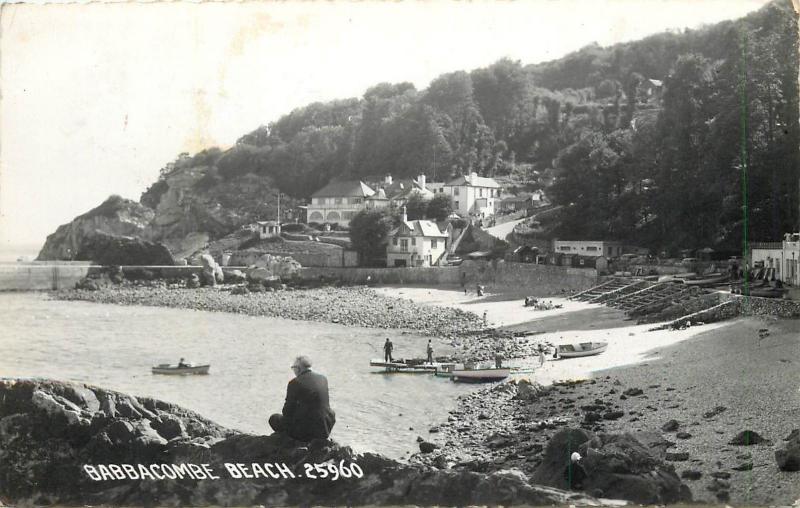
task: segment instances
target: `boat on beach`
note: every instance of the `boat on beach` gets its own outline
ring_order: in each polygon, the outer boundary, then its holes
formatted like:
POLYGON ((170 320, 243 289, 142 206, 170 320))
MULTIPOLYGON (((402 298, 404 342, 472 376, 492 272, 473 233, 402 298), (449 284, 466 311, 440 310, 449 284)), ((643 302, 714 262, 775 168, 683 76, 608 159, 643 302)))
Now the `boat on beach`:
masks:
POLYGON ((161 364, 152 367, 152 374, 173 375, 204 375, 209 374, 210 366, 209 364, 203 365, 195 365, 189 364, 181 366, 172 364, 161 364))
POLYGON ((570 358, 590 356, 596 355, 602 353, 607 349, 608 343, 604 342, 587 342, 583 343, 563 344, 558 345, 558 355, 562 358, 570 358))
POLYGON ((450 374, 451 381, 455 382, 470 383, 493 382, 501 381, 507 378, 511 373, 511 368, 499 368, 493 367, 491 368, 475 368, 453 369, 450 374))

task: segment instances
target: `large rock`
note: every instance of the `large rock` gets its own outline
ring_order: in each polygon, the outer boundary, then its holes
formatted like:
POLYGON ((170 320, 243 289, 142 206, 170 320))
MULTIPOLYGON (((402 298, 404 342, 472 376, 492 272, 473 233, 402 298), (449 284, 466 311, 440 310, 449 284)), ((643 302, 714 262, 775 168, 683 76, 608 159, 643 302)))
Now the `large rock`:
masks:
POLYGON ((222 427, 188 410, 158 400, 134 397, 90 386, 42 380, 0 380, 0 498, 5 504, 20 505, 231 506, 270 505, 428 505, 599 504, 587 496, 531 484, 522 474, 503 470, 492 474, 437 469, 416 465, 402 464, 375 454, 358 454, 331 441, 317 440, 306 445, 279 435, 261 436, 242 434, 222 427), (84 465, 96 466, 94 472, 99 474, 101 464, 163 465, 206 464, 220 479, 129 479, 103 479, 94 482, 84 465), (307 464, 357 464, 364 477, 339 478, 335 481, 306 478, 307 464), (252 476, 254 464, 285 464, 295 477, 234 478, 224 464, 243 463, 252 476))
MULTIPOLYGON (((73 219, 70 223, 59 226, 55 232, 48 236, 37 258, 39 260, 66 260, 77 259, 80 252, 90 239, 101 233, 115 237, 125 236, 132 237, 141 235, 154 216, 153 210, 136 202, 116 196, 111 196, 98 207, 73 219)), ((125 263, 104 263, 108 264, 127 264, 125 263)))
POLYGON ((170 266, 174 265, 174 260, 169 250, 162 244, 128 236, 115 236, 98 231, 93 235, 85 236, 75 259, 92 261, 100 265, 151 265, 170 266))
POLYGON ((783 471, 800 471, 800 431, 794 430, 778 448, 775 452, 776 461, 779 469, 783 471))
POLYGON ((632 434, 593 434, 583 429, 564 429, 553 436, 545 449, 542 463, 532 475, 533 482, 562 489, 582 490, 593 495, 626 500, 643 504, 663 504, 690 501, 692 497, 689 488, 681 482, 673 467, 662 460, 663 448, 658 440, 652 443, 652 436, 645 436, 644 443, 632 434), (576 451, 582 458, 574 464, 571 458, 576 451))
POLYGON ((224 280, 224 274, 222 269, 210 254, 204 254, 200 256, 200 260, 202 267, 202 281, 205 285, 214 286, 218 283, 222 283, 224 280))

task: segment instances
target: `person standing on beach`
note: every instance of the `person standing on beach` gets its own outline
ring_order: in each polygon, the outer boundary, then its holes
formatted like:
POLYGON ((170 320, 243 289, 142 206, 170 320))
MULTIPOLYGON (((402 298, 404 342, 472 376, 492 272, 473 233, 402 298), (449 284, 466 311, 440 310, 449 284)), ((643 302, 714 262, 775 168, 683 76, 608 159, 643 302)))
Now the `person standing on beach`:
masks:
POLYGON ((430 338, 427 345, 427 362, 429 363, 433 363, 433 349, 430 338))
POLYGON ((385 362, 392 362, 393 343, 390 341, 389 337, 386 337, 386 340, 384 344, 385 362))
POLYGON ((275 432, 287 435, 295 440, 308 442, 314 439, 327 439, 335 423, 335 412, 330 408, 328 384, 326 377, 312 371, 311 362, 307 356, 297 356, 291 367, 295 377, 288 383, 285 402, 281 414, 272 414, 269 419, 269 424, 275 432))
POLYGON ((487 311, 484 311, 483 314, 483 326, 486 327, 488 323, 487 318, 487 311))

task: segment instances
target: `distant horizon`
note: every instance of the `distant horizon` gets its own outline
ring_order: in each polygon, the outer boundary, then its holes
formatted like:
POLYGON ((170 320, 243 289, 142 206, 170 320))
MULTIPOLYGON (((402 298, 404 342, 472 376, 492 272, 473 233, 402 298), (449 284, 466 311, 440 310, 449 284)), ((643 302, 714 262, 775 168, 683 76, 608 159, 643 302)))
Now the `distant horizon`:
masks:
POLYGON ((694 29, 743 16, 765 5, 768 0, 666 0, 653 4, 629 0, 598 2, 568 0, 560 2, 391 2, 177 3, 57 5, 5 4, 2 9, 0 135, 0 246, 42 246, 49 234, 114 194, 138 201, 143 190, 156 181, 160 169, 182 152, 194 153, 210 147, 229 148, 240 136, 310 103, 362 96, 368 88, 383 82, 411 82, 420 91, 441 74, 483 68, 505 57, 530 65, 558 59, 593 43, 605 47, 638 40, 660 33, 694 29), (412 38, 407 29, 412 25, 416 30, 412 38))

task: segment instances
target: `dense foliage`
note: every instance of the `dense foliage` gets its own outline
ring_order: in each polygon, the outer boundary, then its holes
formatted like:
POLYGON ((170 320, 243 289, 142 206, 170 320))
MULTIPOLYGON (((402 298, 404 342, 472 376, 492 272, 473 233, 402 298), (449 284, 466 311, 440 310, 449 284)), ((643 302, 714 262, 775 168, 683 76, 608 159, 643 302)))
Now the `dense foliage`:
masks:
POLYGON ((382 258, 385 264, 386 250, 386 244, 389 235, 394 225, 394 218, 387 209, 365 209, 356 214, 350 222, 350 238, 353 249, 358 252, 361 258, 361 263, 365 265, 379 265, 382 258))
MULTIPOLYGON (((198 185, 207 190, 248 175, 266 179, 294 198, 306 198, 333 178, 412 177, 424 172, 432 182, 475 171, 482 176, 506 176, 521 188, 544 188, 554 204, 565 206, 551 234, 564 237, 623 239, 658 251, 705 247, 736 249, 741 245, 747 216, 750 240, 773 240, 798 226, 798 86, 797 18, 788 0, 776 0, 743 19, 679 33, 665 33, 608 48, 592 45, 555 61, 527 66, 505 59, 486 68, 441 75, 422 92, 409 83, 381 84, 368 89, 362 98, 310 104, 242 137, 230 151, 207 150, 190 158, 186 153, 174 165, 206 166, 208 174, 198 185)), ((150 203, 165 189, 158 182, 141 199, 150 203)))

